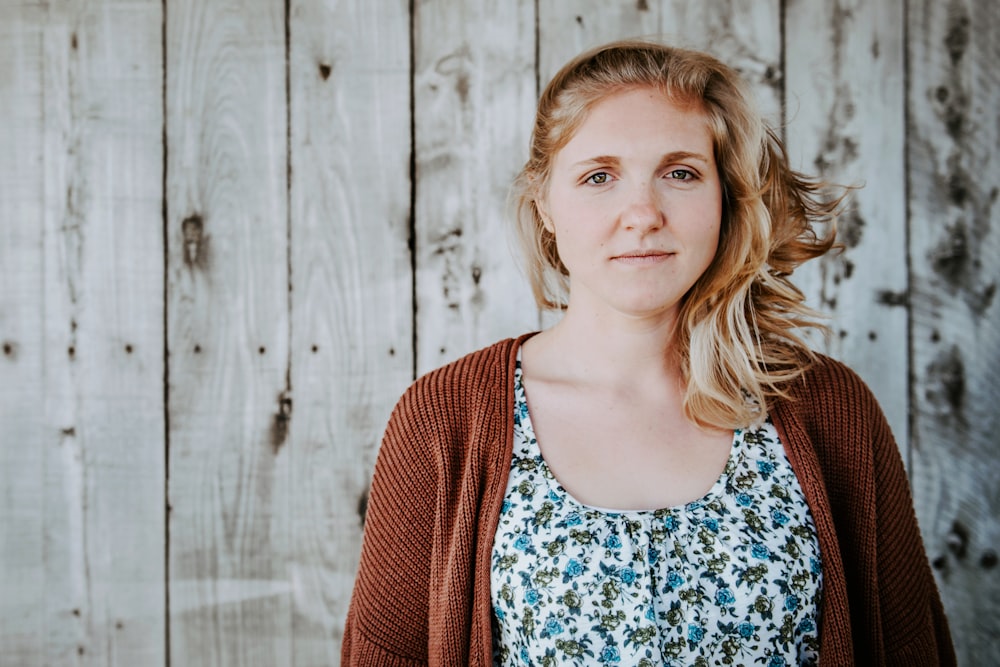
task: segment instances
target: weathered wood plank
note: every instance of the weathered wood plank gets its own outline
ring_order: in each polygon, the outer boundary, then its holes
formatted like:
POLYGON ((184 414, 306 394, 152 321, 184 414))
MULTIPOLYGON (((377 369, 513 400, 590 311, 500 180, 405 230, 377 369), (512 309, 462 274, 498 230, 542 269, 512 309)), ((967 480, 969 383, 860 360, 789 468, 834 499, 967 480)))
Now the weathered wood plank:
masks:
POLYGON ((0 208, 0 456, 0 592, 0 640, 5 658, 18 665, 43 664, 45 657, 45 606, 44 529, 45 442, 44 327, 44 169, 43 92, 45 11, 38 4, 24 2, 0 4, 0 208))
POLYGON ((417 368, 419 374, 497 339, 537 327, 538 320, 531 293, 511 251, 513 241, 507 203, 510 184, 526 158, 535 97, 535 16, 533 0, 511 0, 500 3, 459 3, 435 0, 414 3, 414 40, 416 187, 415 215, 417 368))
POLYGON ((826 256, 796 271, 796 282, 805 291, 812 306, 833 316, 829 323, 834 333, 820 348, 854 367, 874 390, 905 456, 908 439, 908 363, 906 293, 906 215, 904 174, 903 1, 867 3, 850 0, 797 0, 786 3, 786 32, 787 140, 794 167, 834 182, 865 186, 851 194, 849 207, 838 222, 839 241, 846 247, 845 252, 826 256))
POLYGON ((538 0, 538 65, 540 88, 544 87, 564 64, 581 52, 612 40, 630 38, 660 38, 661 26, 662 2, 612 3, 584 0, 568 3, 557 0, 538 0))
POLYGON ((295 666, 338 665, 344 621, 358 561, 368 485, 378 443, 391 408, 412 377, 413 357, 412 275, 409 246, 410 220, 410 51, 408 2, 401 0, 391 2, 295 0, 291 6, 291 225, 293 294, 292 305, 292 377, 295 405, 289 438, 291 523, 290 572, 294 588, 293 633, 295 666))
POLYGON ((996 578, 997 552, 1000 547, 1000 489, 998 485, 997 434, 1000 430, 1000 310, 995 294, 1000 275, 1000 228, 997 205, 1000 182, 1000 126, 997 121, 1000 101, 1000 6, 991 0, 951 0, 945 3, 924 0, 908 4, 909 97, 908 152, 913 379, 913 479, 925 542, 935 566, 962 665, 1000 664, 1000 646, 995 639, 1000 623, 1000 583, 996 578))
POLYGON ((164 475, 162 277, 163 259, 160 196, 162 189, 160 3, 104 1, 6 5, 1 22, 15 31, 0 49, 11 57, 13 68, 3 67, 4 131, 14 132, 2 165, 4 248, 3 337, 6 346, 1 384, 24 397, 3 395, 5 426, 11 424, 16 438, 3 438, 3 563, 3 571, 20 580, 9 589, 4 581, 3 640, 5 662, 9 638, 17 664, 155 664, 164 660, 164 475))
POLYGON ((287 563, 289 532, 288 464, 289 374, 288 181, 285 17, 282 2, 170 2, 166 28, 167 78, 166 95, 168 156, 167 189, 169 392, 169 480, 170 654, 173 663, 188 665, 291 665, 292 588, 287 563))

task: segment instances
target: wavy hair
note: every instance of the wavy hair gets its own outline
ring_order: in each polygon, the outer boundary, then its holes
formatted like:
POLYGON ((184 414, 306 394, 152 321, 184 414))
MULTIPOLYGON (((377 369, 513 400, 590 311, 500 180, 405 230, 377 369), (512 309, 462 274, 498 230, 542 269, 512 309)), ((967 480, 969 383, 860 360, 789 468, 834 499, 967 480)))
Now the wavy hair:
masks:
POLYGON ((639 87, 655 88, 677 104, 693 104, 703 112, 711 134, 722 188, 722 217, 718 249, 712 263, 682 300, 672 348, 687 386, 684 409, 689 418, 704 426, 742 428, 763 420, 769 400, 786 395, 782 387, 802 373, 816 358, 795 332, 804 327, 827 328, 813 320, 817 314, 804 304, 804 295, 788 278, 799 264, 828 252, 835 244, 835 220, 845 194, 828 197, 826 184, 791 170, 783 143, 763 120, 745 83, 735 71, 708 54, 650 42, 629 40, 610 43, 579 55, 556 74, 540 96, 527 161, 512 187, 516 234, 536 301, 542 309, 563 309, 567 304, 570 277, 558 254, 555 237, 543 225, 538 203, 546 194, 554 156, 572 137, 594 105, 611 94, 639 87), (828 232, 820 237, 813 225, 828 222, 828 232))

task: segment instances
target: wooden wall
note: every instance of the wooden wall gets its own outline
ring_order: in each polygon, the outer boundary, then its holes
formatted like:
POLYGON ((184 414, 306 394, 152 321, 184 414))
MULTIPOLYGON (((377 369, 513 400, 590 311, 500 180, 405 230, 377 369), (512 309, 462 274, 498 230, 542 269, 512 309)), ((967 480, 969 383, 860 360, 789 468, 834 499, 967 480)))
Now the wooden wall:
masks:
POLYGON ((507 186, 525 157, 537 88, 580 49, 621 36, 654 36, 714 52, 743 71, 802 169, 863 186, 841 226, 847 251, 802 271, 801 282, 816 306, 832 312, 835 337, 821 345, 859 370, 881 398, 911 472, 918 512, 964 665, 1000 664, 1000 584, 997 577, 1000 320, 995 296, 1000 270, 997 200, 1000 186, 1000 8, 991 0, 708 0, 505 0, 501 2, 442 0, 9 0, 0 7, 0 665, 337 665, 343 621, 360 545, 370 471, 388 411, 413 377, 484 344, 553 321, 536 311, 509 248, 507 186))

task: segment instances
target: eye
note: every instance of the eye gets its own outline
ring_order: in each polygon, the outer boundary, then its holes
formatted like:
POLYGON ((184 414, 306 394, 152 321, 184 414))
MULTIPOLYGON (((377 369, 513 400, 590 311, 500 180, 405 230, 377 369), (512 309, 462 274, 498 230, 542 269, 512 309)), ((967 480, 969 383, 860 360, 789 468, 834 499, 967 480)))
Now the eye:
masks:
POLYGON ((597 172, 592 174, 585 179, 585 183, 597 185, 601 185, 605 184, 609 182, 611 177, 607 172, 597 172))
POLYGON ((670 171, 667 175, 670 179, 683 181, 694 180, 696 177, 694 173, 687 169, 675 169, 670 171))

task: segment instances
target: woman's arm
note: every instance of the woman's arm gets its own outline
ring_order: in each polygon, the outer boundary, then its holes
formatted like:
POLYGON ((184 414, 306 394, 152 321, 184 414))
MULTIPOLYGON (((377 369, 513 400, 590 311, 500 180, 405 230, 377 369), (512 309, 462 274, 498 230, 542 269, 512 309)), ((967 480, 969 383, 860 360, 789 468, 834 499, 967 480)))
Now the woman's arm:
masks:
MULTIPOLYGON (((413 391, 409 391, 402 398, 391 416, 377 457, 365 523, 361 559, 346 623, 341 657, 343 666, 413 667, 427 664, 428 634, 428 597, 436 492, 436 466, 426 433, 420 434, 421 420, 414 417, 413 391)), ((430 425, 423 421, 424 430, 430 425)))
POLYGON ((956 661, 950 633, 938 590, 930 568, 916 518, 911 491, 902 460, 883 413, 876 404, 872 428, 874 448, 878 568, 878 589, 887 661, 889 665, 954 665, 956 661))

